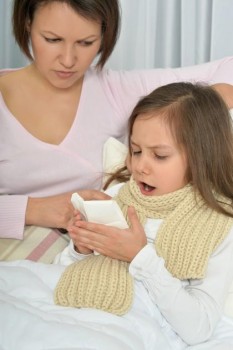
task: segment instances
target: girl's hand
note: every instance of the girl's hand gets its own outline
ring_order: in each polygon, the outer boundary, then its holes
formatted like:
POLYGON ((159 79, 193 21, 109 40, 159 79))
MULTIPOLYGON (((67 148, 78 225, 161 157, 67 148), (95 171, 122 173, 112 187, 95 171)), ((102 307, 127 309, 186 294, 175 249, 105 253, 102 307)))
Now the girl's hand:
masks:
MULTIPOLYGON (((75 214, 75 210, 71 202, 71 196, 73 192, 68 192, 63 194, 59 195, 42 198, 31 198, 29 197, 26 211, 25 224, 28 225, 33 225, 45 227, 58 228, 62 228, 67 229, 68 224, 75 214)), ((97 199, 110 199, 111 197, 102 192, 95 190, 83 190, 77 191, 85 200, 97 199)))
POLYGON ((103 255, 120 260, 131 262, 137 254, 147 243, 146 235, 142 226, 139 221, 136 213, 133 207, 129 207, 128 212, 129 220, 131 224, 131 228, 122 230, 117 228, 104 225, 91 223, 84 221, 77 220, 71 229, 74 242, 79 251, 84 248, 90 251, 95 251, 103 255))
POLYGON ((82 216, 77 210, 73 218, 70 222, 67 228, 69 233, 69 235, 73 242, 74 246, 74 248, 78 253, 85 254, 85 255, 93 253, 93 250, 87 248, 81 244, 79 242, 77 238, 76 229, 76 224, 78 224, 78 222, 83 220, 82 216))

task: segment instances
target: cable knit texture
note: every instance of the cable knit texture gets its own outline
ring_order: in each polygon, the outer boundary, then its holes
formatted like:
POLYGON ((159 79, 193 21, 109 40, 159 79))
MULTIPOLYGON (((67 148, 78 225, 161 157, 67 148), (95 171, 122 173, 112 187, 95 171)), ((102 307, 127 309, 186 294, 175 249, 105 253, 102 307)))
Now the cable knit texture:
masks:
POLYGON ((55 303, 64 306, 92 308, 100 309, 118 315, 122 315, 128 311, 131 306, 133 298, 133 280, 128 271, 128 263, 100 255, 96 256, 92 255, 81 261, 72 264, 66 268, 59 281, 55 290, 54 297, 55 303))
MULTIPOLYGON (((229 232, 233 222, 232 218, 219 213, 208 207, 200 195, 194 191, 192 186, 188 185, 181 189, 171 193, 160 196, 150 196, 142 195, 139 188, 131 176, 130 181, 121 188, 116 199, 124 214, 127 220, 127 210, 128 206, 134 206, 137 212, 140 221, 143 225, 147 218, 160 218, 164 220, 159 229, 156 237, 155 244, 156 251, 158 255, 164 258, 166 267, 173 276, 181 279, 195 279, 204 277, 208 263, 209 257, 229 232)), ((218 199, 224 202, 229 207, 230 203, 228 199, 218 196, 218 199)))

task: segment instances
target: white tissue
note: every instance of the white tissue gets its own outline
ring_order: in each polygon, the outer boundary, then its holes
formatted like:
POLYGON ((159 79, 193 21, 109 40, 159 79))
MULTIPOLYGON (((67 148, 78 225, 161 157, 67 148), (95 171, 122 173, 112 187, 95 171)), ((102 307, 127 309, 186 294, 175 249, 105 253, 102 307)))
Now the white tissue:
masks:
MULTIPOLYGON (((79 210, 80 212, 87 221, 94 223, 102 224, 115 227, 122 229, 128 228, 128 225, 125 219, 121 210, 116 201, 112 200, 95 200, 85 201, 81 196, 76 193, 72 193, 71 201, 75 209, 79 210)), ((99 253, 93 252, 97 255, 99 253)))

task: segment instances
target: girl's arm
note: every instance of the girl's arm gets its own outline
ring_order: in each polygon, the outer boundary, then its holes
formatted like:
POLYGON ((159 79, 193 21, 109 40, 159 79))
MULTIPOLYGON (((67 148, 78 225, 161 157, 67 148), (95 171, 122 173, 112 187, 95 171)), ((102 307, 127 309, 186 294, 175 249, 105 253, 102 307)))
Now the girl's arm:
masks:
POLYGON ((117 259, 130 262, 130 272, 136 280, 141 281, 147 290, 152 300, 158 307, 165 318, 177 334, 188 344, 194 344, 203 342, 210 338, 219 320, 223 313, 223 309, 226 296, 233 278, 233 230, 210 258, 206 277, 202 280, 184 281, 183 282, 176 278, 172 277, 165 267, 163 259, 157 256, 154 245, 147 244, 144 231, 134 211, 128 209, 128 214, 132 225, 131 229, 121 230, 113 227, 81 221, 73 228, 76 235, 76 242, 84 247, 98 252, 101 254, 117 259))
POLYGON ((223 312, 224 305, 228 291, 233 280, 233 229, 226 239, 218 248, 211 257, 209 263, 206 276, 203 280, 192 280, 183 282, 176 278, 173 278, 164 266, 164 260, 158 257, 153 246, 148 245, 139 252, 130 265, 130 272, 136 280, 141 281, 147 290, 152 300, 158 307, 163 315, 178 335, 188 344, 194 344, 203 342, 210 338, 223 312))
POLYGON ((75 262, 80 261, 90 255, 88 254, 82 254, 76 251, 75 247, 73 242, 71 238, 69 245, 62 251, 62 252, 58 254, 54 260, 53 264, 59 264, 67 266, 75 262))

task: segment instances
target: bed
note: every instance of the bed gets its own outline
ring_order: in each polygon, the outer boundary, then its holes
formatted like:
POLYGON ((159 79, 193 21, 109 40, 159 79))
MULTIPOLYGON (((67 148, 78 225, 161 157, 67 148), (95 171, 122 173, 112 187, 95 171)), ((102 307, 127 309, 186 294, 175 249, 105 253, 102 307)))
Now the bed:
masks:
POLYGON ((88 349, 105 350, 137 350, 196 349, 233 349, 233 320, 229 319, 228 328, 224 330, 224 335, 214 334, 213 338, 206 343, 196 347, 185 347, 181 344, 168 345, 155 321, 154 314, 149 318, 145 315, 143 310, 136 306, 133 311, 122 317, 94 309, 78 309, 54 305, 53 298, 53 291, 61 273, 65 266, 40 263, 27 260, 2 262, 0 268, 0 350, 25 350, 29 349, 38 350, 69 350, 73 349, 80 350, 88 349))
MULTIPOLYGON (((207 342, 199 345, 188 346, 180 341, 167 341, 157 324, 158 317, 150 308, 150 302, 144 290, 137 287, 135 291, 136 297, 132 310, 123 316, 117 316, 103 311, 92 309, 79 309, 55 305, 53 297, 55 287, 66 266, 51 264, 56 255, 67 246, 69 240, 68 236, 54 230, 37 227, 25 227, 25 240, 21 242, 14 240, 0 240, 0 350, 72 350, 88 350, 92 349, 99 350, 178 350, 185 349, 208 350, 233 350, 233 282, 229 291, 225 304, 224 327, 219 333, 215 332, 207 342)), ((107 141, 104 151, 104 168, 108 171, 121 164, 127 153, 126 147, 113 138, 107 141)))

